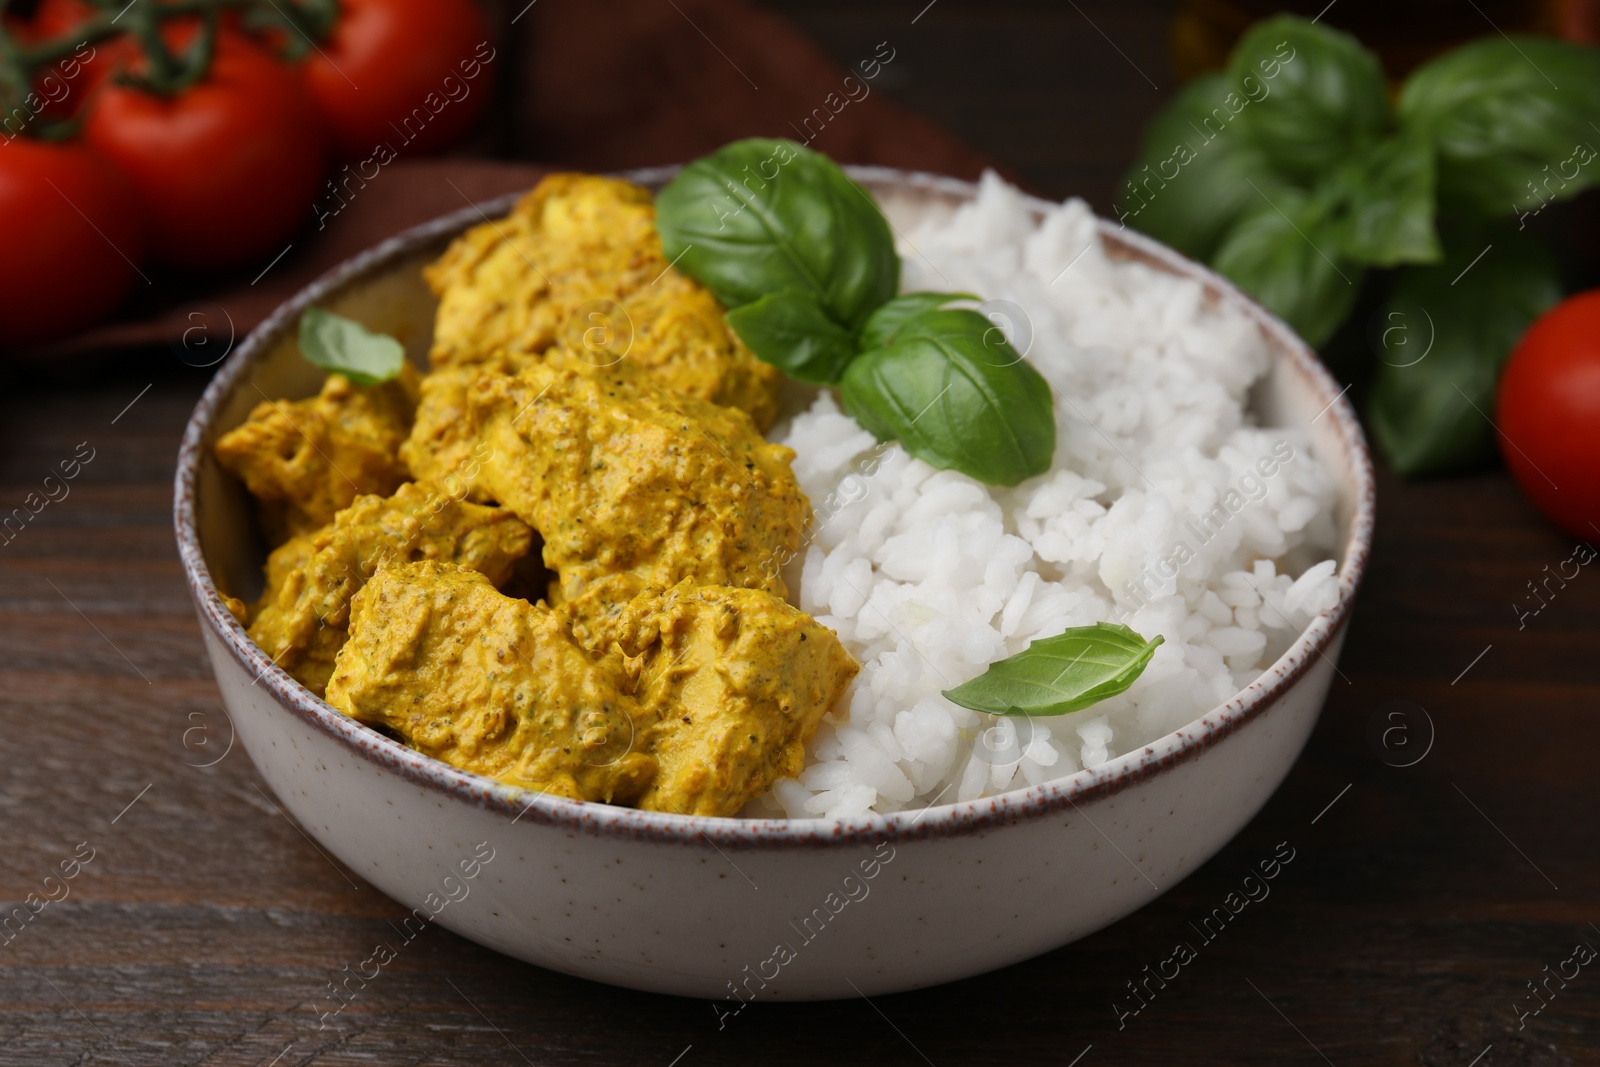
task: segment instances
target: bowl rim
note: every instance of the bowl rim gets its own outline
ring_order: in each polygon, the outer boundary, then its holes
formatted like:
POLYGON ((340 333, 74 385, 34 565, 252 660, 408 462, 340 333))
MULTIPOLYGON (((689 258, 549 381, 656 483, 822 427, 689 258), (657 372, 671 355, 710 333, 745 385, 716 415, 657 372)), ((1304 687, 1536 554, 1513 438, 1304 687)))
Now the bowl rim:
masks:
MULTIPOLYGON (((360 724, 325 703, 268 658, 224 605, 201 550, 197 519, 198 470, 215 419, 228 397, 306 307, 432 242, 509 211, 521 192, 492 198, 405 230, 332 268, 275 309, 223 362, 197 404, 182 436, 174 482, 174 531, 188 585, 204 627, 282 708, 354 754, 434 793, 494 813, 511 825, 523 820, 595 836, 737 850, 831 848, 972 834, 1007 824, 1044 818, 1080 803, 1105 799, 1196 757, 1267 712, 1322 657, 1347 621, 1370 553, 1375 516, 1376 482, 1370 453, 1356 414, 1343 390, 1310 348, 1289 327, 1220 275, 1141 234, 1096 215, 1101 246, 1200 282, 1211 297, 1243 310, 1326 406, 1318 417, 1331 416, 1348 463, 1354 508, 1339 575, 1340 602, 1315 618, 1279 659, 1242 691, 1184 726, 1139 748, 1067 777, 991 796, 893 813, 840 818, 752 819, 648 812, 538 793, 490 780, 428 757, 360 724)), ((940 175, 874 166, 846 166, 851 177, 866 186, 893 187, 973 199, 979 184, 940 175)), ((680 169, 670 166, 626 171, 614 175, 640 184, 660 185, 680 169)), ((1059 205, 1025 193, 1029 208, 1044 212, 1059 205)))

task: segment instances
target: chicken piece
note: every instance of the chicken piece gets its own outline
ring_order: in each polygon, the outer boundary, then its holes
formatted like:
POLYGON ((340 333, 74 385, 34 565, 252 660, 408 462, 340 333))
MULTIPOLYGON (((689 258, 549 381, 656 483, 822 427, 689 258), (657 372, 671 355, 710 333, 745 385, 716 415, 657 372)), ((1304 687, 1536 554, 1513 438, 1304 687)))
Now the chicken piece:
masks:
POLYGON ((456 491, 459 486, 466 499, 485 503, 488 498, 476 482, 479 467, 488 447, 478 440, 468 417, 468 393, 474 381, 484 374, 510 372, 512 368, 503 360, 448 366, 422 377, 419 401, 411 434, 399 448, 399 456, 416 478, 431 481, 456 491))
POLYGON ((517 786, 576 799, 627 804, 638 798, 655 773, 657 763, 635 743, 636 703, 565 633, 561 621, 549 609, 501 595, 484 574, 447 563, 423 562, 386 566, 355 595, 348 642, 340 652, 328 689, 329 703, 359 721, 391 730, 417 750, 451 765, 517 786))
POLYGON ((662 594, 646 593, 597 621, 576 622, 563 611, 503 596, 483 574, 442 561, 386 564, 354 597, 349 633, 327 686, 329 704, 360 721, 392 731, 414 748, 454 766, 518 786, 580 799, 686 814, 732 816, 781 777, 797 773, 822 715, 838 700, 859 668, 830 631, 796 609, 759 590, 680 585, 662 594))
POLYGON ((313 531, 332 521, 335 514, 362 494, 389 495, 410 477, 397 453, 410 431, 418 394, 418 372, 407 363, 398 379, 370 388, 359 387, 340 374, 329 374, 317 396, 300 400, 266 400, 256 406, 244 423, 220 437, 214 449, 221 466, 240 477, 262 505, 263 526, 272 543, 313 531))
POLYGON ((621 180, 571 173, 550 174, 518 201, 509 216, 473 227, 455 240, 440 259, 423 270, 425 279, 440 299, 429 363, 436 369, 490 358, 502 349, 538 355, 557 343, 573 313, 584 303, 599 298, 615 299, 651 281, 651 242, 660 254, 650 191, 621 180))
POLYGON ((634 693, 644 714, 643 736, 660 769, 637 803, 641 809, 688 814, 732 816, 781 778, 797 775, 822 717, 839 699, 860 668, 833 632, 803 612, 762 590, 682 584, 662 593, 646 593, 604 615, 572 619, 574 637, 593 652, 610 652, 625 678, 624 691, 634 693))
POLYGON ((763 430, 776 416, 780 372, 756 359, 726 324, 723 308, 706 289, 674 270, 662 252, 651 192, 628 182, 592 175, 561 173, 546 177, 503 219, 477 226, 460 237, 423 274, 440 299, 430 362, 435 371, 501 359, 537 359, 553 348, 563 348, 601 370, 625 359, 650 372, 668 390, 745 410, 763 430))
POLYGON ((363 496, 339 513, 332 523, 312 533, 293 538, 270 554, 266 566, 266 585, 249 627, 249 635, 272 659, 319 696, 323 694, 337 654, 346 640, 351 598, 385 562, 427 559, 445 561, 481 571, 492 584, 501 585, 511 576, 515 562, 530 550, 533 531, 509 510, 466 503, 430 483, 414 482, 405 484, 391 497, 363 496))
MULTIPOLYGON (((763 432, 776 420, 781 371, 754 356, 725 321, 725 309, 708 290, 673 269, 642 290, 616 298, 621 316, 602 305, 574 319, 563 348, 601 369, 625 358, 648 372, 669 391, 743 410, 763 432)), ((659 237, 652 244, 659 250, 659 237)))
POLYGON ((238 598, 221 592, 220 597, 224 607, 232 615, 234 619, 242 625, 248 625, 250 609, 246 603, 238 598))
POLYGON ((796 551, 811 509, 791 470, 792 450, 764 441, 744 413, 688 397, 671 397, 641 372, 622 363, 597 377, 541 362, 514 376, 480 377, 469 394, 469 419, 479 440, 487 445, 476 485, 539 530, 544 539, 544 561, 557 575, 550 602, 574 601, 600 579, 625 574, 633 580, 595 606, 631 596, 642 588, 664 589, 688 578, 701 585, 729 585, 763 589, 782 599, 788 594, 777 565, 796 551))

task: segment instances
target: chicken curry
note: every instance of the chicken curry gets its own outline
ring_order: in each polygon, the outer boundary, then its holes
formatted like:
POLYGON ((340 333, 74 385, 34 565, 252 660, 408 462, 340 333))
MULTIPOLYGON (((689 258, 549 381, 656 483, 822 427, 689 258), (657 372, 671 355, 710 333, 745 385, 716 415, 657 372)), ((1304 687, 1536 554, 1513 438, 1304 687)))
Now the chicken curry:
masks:
POLYGON ((798 550, 812 511, 789 466, 794 454, 760 435, 776 414, 780 372, 755 358, 728 326, 718 300, 664 258, 649 191, 615 179, 561 173, 544 179, 507 218, 466 231, 424 275, 439 299, 429 370, 365 388, 333 373, 313 399, 265 401, 214 446, 217 459, 255 494, 271 549, 260 599, 228 605, 272 660, 339 710, 449 764, 531 790, 655 811, 729 817, 802 766, 806 746, 859 669, 831 631, 791 605, 776 564, 798 550))

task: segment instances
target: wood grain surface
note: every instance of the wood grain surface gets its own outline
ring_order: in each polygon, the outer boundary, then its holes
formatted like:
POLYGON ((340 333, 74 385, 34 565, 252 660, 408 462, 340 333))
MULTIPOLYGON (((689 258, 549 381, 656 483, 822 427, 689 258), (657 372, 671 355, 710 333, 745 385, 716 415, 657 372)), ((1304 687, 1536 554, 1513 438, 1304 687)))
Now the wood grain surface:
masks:
MULTIPOLYGON (((68 865, 67 896, 0 931, 0 1065, 432 1065, 1057 1064, 1359 1064, 1493 1067, 1600 1063, 1600 964, 1551 989, 1536 1016, 1531 992, 1583 941, 1600 948, 1600 815, 1594 722, 1600 711, 1600 570, 1587 566, 1521 627, 1513 606, 1573 551, 1573 542, 1537 517, 1502 471, 1415 485, 1382 478, 1377 543, 1328 706, 1303 756, 1263 812, 1211 862, 1139 913, 1083 941, 999 972, 924 992, 815 1005, 755 1004, 721 1029, 709 1003, 612 989, 524 965, 434 928, 420 936, 340 1014, 324 1021, 329 982, 390 935, 402 909, 323 854, 280 810, 229 733, 172 543, 171 480, 179 433, 209 373, 152 348, 67 373, 10 370, 0 382, 0 515, 23 503, 63 461, 94 451, 60 498, 0 547, 0 912, 8 912, 68 865), (1296 852, 1263 901, 1251 905, 1135 1015, 1126 985, 1160 962, 1282 841, 1296 852), (1399 723, 1386 748, 1371 736, 1399 723)), ((907 37, 908 81, 894 91, 1050 192, 1106 179, 1157 102, 1133 64, 1165 82, 1160 5, 996 5, 998 23, 946 0, 920 20, 926 38, 907 37), (1007 67, 1000 35, 964 58, 961 45, 1003 24, 1029 48, 1066 36, 1063 67, 1048 86, 1007 67), (1036 144, 1029 116, 1045 106, 1090 112, 1081 140, 1036 144), (1132 60, 1126 64, 1088 24, 1089 16, 1132 60), (940 85, 917 87, 916 71, 944 71, 940 85)), ((831 52, 847 55, 889 5, 819 5, 798 17, 831 52)))

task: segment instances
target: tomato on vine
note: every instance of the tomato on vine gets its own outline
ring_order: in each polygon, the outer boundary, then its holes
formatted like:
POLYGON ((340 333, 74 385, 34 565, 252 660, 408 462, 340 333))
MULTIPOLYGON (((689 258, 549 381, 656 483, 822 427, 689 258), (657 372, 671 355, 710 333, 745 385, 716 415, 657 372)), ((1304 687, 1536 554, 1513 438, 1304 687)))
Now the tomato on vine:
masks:
POLYGON ((327 40, 305 57, 306 80, 327 123, 338 155, 353 159, 371 156, 380 142, 400 153, 432 153, 448 146, 472 128, 488 103, 491 88, 489 66, 496 54, 489 43, 486 21, 474 0, 340 0, 338 17, 327 40))
POLYGON ((477 121, 488 101, 494 52, 476 0, 38 0, 30 17, 20 18, 0 1, 0 345, 25 345, 62 334, 107 313, 127 290, 142 255, 187 271, 239 267, 278 256, 306 221, 324 176, 330 140, 349 158, 436 151, 457 139, 477 121))
MULTIPOLYGON (((126 63, 137 55, 137 45, 128 37, 118 36, 88 45, 88 51, 69 66, 64 62, 56 63, 51 70, 68 88, 68 93, 58 106, 58 114, 69 115, 79 112, 98 86, 114 73, 120 63, 126 63)), ((37 41, 47 41, 75 34, 98 14, 97 9, 85 0, 42 0, 36 10, 31 29, 37 41)))
MULTIPOLYGON (((91 104, 83 131, 88 144, 123 168, 139 192, 152 224, 153 254, 164 263, 190 269, 237 266, 279 252, 305 220, 322 178, 326 156, 322 122, 298 72, 237 31, 217 29, 213 55, 201 78, 171 94, 115 83, 104 85, 91 104)), ((176 49, 191 45, 196 30, 193 24, 167 23, 162 36, 176 49)), ((142 70, 149 61, 146 57, 135 66, 142 70)))
POLYGON ((93 324, 113 310, 136 281, 146 234, 135 191, 115 167, 80 145, 46 143, 20 136, 0 146, 0 284, 0 348, 20 347, 52 340, 93 324))

